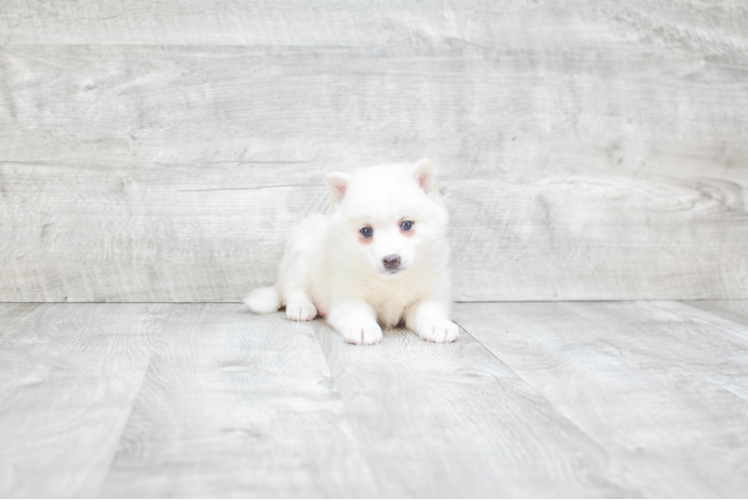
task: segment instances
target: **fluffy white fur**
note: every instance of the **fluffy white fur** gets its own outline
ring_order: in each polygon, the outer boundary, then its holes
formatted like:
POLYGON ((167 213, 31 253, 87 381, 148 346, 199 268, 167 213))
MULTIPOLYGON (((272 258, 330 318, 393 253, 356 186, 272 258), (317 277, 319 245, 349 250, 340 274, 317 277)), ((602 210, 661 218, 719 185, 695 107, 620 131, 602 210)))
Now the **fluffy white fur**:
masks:
POLYGON ((385 165, 359 170, 351 174, 329 173, 326 180, 336 210, 331 216, 311 215, 303 220, 291 236, 280 268, 278 284, 253 291, 244 302, 257 315, 272 312, 285 305, 287 318, 296 321, 308 321, 321 314, 351 344, 377 344, 382 338, 382 328, 403 324, 428 342, 452 342, 458 339, 458 328, 450 319, 449 246, 447 236, 448 217, 446 209, 436 193, 436 174, 432 161, 424 158, 413 165, 385 165), (367 239, 360 232, 363 227, 371 227, 372 235, 367 239), (411 231, 403 230, 402 223, 407 220, 414 222, 411 231), (399 265, 393 269, 394 256, 399 257, 399 265), (389 259, 389 269, 385 264, 385 257, 389 259))

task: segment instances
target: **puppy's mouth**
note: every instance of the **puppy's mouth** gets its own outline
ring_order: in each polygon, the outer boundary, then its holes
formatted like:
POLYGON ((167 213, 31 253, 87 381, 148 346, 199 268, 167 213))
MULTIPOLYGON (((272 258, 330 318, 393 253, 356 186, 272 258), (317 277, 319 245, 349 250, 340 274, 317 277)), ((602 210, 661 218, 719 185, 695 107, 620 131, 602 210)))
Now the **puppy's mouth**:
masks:
POLYGON ((395 275, 404 273, 407 269, 408 268, 402 269, 404 268, 390 269, 386 269, 386 268, 381 271, 383 275, 395 275))

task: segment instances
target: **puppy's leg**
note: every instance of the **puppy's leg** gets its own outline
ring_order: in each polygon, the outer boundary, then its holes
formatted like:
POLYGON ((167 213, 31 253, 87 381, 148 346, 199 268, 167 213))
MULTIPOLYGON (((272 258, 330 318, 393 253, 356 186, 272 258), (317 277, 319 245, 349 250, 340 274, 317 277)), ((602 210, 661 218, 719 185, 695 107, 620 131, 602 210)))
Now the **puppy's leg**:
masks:
POLYGON ((457 340, 459 336, 459 327, 448 318, 448 307, 438 301, 430 300, 426 300, 410 308, 407 313, 405 320, 407 328, 417 333, 419 337, 426 341, 439 343, 452 342, 457 340))
POLYGON ((308 284, 309 278, 309 255, 302 253, 297 253, 292 256, 297 258, 289 262, 285 272, 282 295, 285 306, 287 319, 294 321, 309 321, 315 318, 317 314, 317 310, 312 301, 307 291, 309 288, 308 284))
POLYGON ((318 251, 320 239, 324 232, 326 222, 323 216, 313 215, 302 220, 289 241, 281 266, 279 283, 283 304, 285 304, 287 319, 295 321, 308 321, 314 319, 318 313, 310 297, 310 270, 314 252, 318 251))
POLYGON ((326 320, 339 332, 343 335, 345 342, 360 345, 371 345, 379 343, 383 336, 381 328, 376 321, 376 317, 371 307, 363 301, 348 301, 331 308, 326 320))
POLYGON ((317 311, 308 294, 302 291, 289 293, 286 299, 286 315, 289 320, 296 321, 309 321, 313 319, 317 316, 317 311))

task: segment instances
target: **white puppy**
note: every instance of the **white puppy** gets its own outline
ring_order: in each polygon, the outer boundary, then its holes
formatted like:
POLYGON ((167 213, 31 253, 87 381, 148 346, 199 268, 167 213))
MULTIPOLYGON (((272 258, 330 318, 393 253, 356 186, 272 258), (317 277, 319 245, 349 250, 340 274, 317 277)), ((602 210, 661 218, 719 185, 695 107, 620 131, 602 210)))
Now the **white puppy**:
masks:
POLYGON ((423 159, 412 165, 385 165, 359 170, 350 176, 343 173, 329 173, 326 180, 336 210, 331 216, 313 215, 304 219, 291 237, 281 264, 278 283, 273 287, 256 289, 244 301, 252 312, 259 314, 273 312, 285 305, 287 318, 296 321, 309 321, 321 314, 351 344, 377 344, 382 338, 382 328, 403 324, 425 340, 433 342, 452 342, 458 339, 458 327, 450 319, 449 246, 447 236, 448 217, 446 209, 435 191, 435 169, 430 159, 423 159))

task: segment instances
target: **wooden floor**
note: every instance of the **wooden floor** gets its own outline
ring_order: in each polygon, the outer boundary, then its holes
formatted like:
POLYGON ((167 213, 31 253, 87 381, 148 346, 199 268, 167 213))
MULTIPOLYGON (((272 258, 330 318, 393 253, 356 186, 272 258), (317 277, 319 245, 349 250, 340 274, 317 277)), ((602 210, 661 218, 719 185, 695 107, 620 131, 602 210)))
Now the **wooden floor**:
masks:
POLYGON ((487 497, 748 497, 748 301, 657 302, 462 303, 455 306, 454 318, 463 330, 457 344, 429 345, 406 331, 387 332, 380 346, 349 346, 322 321, 300 324, 286 321, 281 313, 258 317, 241 311, 238 304, 0 304, 0 497, 203 497, 487 497))

